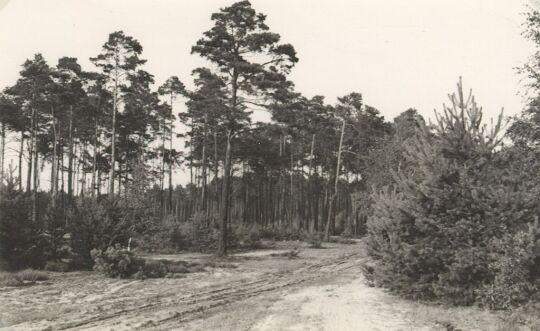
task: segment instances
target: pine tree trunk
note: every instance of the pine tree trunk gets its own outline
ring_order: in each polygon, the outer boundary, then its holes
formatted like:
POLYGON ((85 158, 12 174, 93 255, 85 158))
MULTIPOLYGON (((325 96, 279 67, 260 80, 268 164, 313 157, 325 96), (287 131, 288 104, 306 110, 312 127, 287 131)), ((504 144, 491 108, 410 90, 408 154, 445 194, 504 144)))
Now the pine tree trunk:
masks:
POLYGON ((61 168, 62 169, 61 176, 61 184, 63 195, 64 197, 65 191, 65 169, 64 160, 65 156, 64 155, 64 150, 62 146, 61 168))
MULTIPOLYGON (((96 188, 96 180, 97 160, 98 148, 97 144, 98 140, 98 123, 97 118, 96 116, 94 129, 93 148, 93 155, 92 168, 92 172, 91 187, 92 185, 91 196, 93 197, 95 196, 96 188)), ((98 108, 98 113, 99 111, 99 106, 98 108)))
POLYGON ((55 176, 56 180, 55 185, 55 189, 58 195, 59 189, 59 182, 61 166, 61 161, 63 157, 63 148, 64 147, 60 146, 60 154, 59 158, 57 155, 56 166, 56 172, 55 176))
POLYGON ((214 170, 215 174, 214 178, 215 190, 215 195, 216 211, 219 211, 220 206, 219 189, 218 176, 219 178, 219 165, 218 156, 217 135, 217 131, 215 128, 214 133, 214 170))
POLYGON ((190 163, 189 167, 190 171, 190 186, 192 187, 194 183, 193 168, 193 136, 194 132, 193 125, 193 118, 191 118, 191 124, 190 140, 190 144, 189 142, 190 148, 190 163))
POLYGON ((290 199, 290 225, 292 228, 294 221, 294 199, 295 199, 293 187, 294 166, 293 151, 293 146, 292 139, 291 137, 290 148, 290 199))
POLYGON ((202 180, 201 197, 202 211, 206 213, 207 211, 207 196, 206 198, 207 192, 206 193, 207 187, 207 162, 206 158, 207 140, 207 122, 208 118, 206 112, 204 115, 204 129, 203 127, 204 133, 202 151, 202 180))
MULTIPOLYGON (((285 223, 285 216, 286 212, 285 203, 285 189, 284 176, 285 176, 283 167, 280 170, 279 184, 279 188, 278 188, 280 192, 279 194, 281 198, 281 201, 277 202, 279 203, 279 222, 278 226, 282 226, 283 223, 285 223)), ((279 151, 280 161, 282 161, 283 157, 284 141, 282 141, 282 137, 280 134, 279 141, 279 151)))
POLYGON ((109 196, 111 197, 114 195, 115 177, 116 149, 115 151, 116 143, 116 117, 118 98, 118 81, 119 77, 118 68, 118 64, 115 69, 115 84, 113 94, 113 108, 112 121, 111 144, 111 160, 110 164, 109 185, 109 196))
POLYGON ((57 139, 56 120, 53 106, 51 106, 52 123, 53 135, 53 152, 51 166, 51 195, 52 207, 54 208, 56 204, 57 188, 56 181, 57 183, 56 173, 57 173, 56 169, 57 165, 56 158, 57 160, 57 145, 58 137, 57 139))
POLYGON ((28 148, 27 146, 29 158, 28 159, 27 176, 27 181, 26 190, 29 194, 32 190, 32 180, 33 158, 34 136, 34 111, 32 108, 30 131, 31 129, 30 136, 30 140, 28 143, 28 148))
POLYGON ((74 147, 73 156, 74 168, 73 181, 73 187, 72 191, 74 195, 76 195, 78 191, 79 183, 78 176, 79 178, 79 168, 80 164, 77 152, 78 153, 80 149, 80 145, 76 144, 74 147))
POLYGON ((32 222, 35 223, 37 222, 37 190, 38 190, 39 160, 37 146, 37 130, 38 126, 37 119, 37 112, 33 107, 32 111, 34 119, 33 132, 33 146, 34 160, 33 158, 34 164, 33 179, 32 202, 32 222))
POLYGON ((227 253, 227 224, 229 212, 229 184, 231 156, 231 133, 229 129, 227 132, 226 145, 225 158, 224 169, 221 206, 220 221, 221 219, 220 228, 220 237, 218 249, 218 256, 225 256, 227 253))
POLYGON ((172 172, 173 164, 173 160, 172 156, 173 148, 173 126, 174 128, 173 119, 173 96, 171 93, 171 108, 170 121, 170 125, 169 150, 169 158, 168 163, 169 169, 169 185, 168 200, 168 204, 171 214, 173 211, 172 206, 173 206, 172 202, 173 190, 172 178, 173 170, 172 172))
POLYGON ((165 119, 163 116, 162 128, 163 132, 162 133, 162 139, 161 154, 162 152, 160 175, 160 203, 162 214, 162 215, 166 215, 166 210, 164 193, 165 173, 165 165, 166 161, 165 152, 166 135, 165 124, 165 119))
POLYGON ((67 180, 68 190, 68 197, 71 199, 73 196, 73 167, 74 153, 73 130, 73 106, 70 106, 69 118, 68 145, 69 143, 68 152, 68 176, 67 180))
POLYGON ((334 187, 334 191, 329 201, 328 215, 325 230, 325 240, 328 241, 329 239, 329 234, 331 219, 332 219, 333 209, 332 211, 334 201, 336 198, 338 190, 338 185, 341 162, 341 155, 344 135, 345 125, 345 120, 342 120, 342 124, 341 133, 338 151, 338 157, 337 159, 336 170, 334 187))
POLYGON ((22 181, 23 183, 22 174, 22 164, 24 149, 24 131, 21 131, 20 145, 19 149, 18 162, 18 181, 19 191, 22 192, 22 181))
POLYGON ((5 123, 2 123, 0 129, 1 130, 0 135, 0 189, 4 184, 4 173, 5 153, 5 135, 6 137, 5 131, 6 133, 5 123))
MULTIPOLYGON (((312 176, 313 172, 313 165, 314 151, 315 139, 316 135, 312 133, 312 139, 310 153, 309 170, 308 174, 307 197, 306 196, 308 207, 308 215, 306 229, 309 230, 310 226, 310 223, 313 224, 314 222, 314 215, 313 204, 314 206, 313 199, 313 180, 312 176)), ((311 225, 312 229, 314 225, 311 225)))
POLYGON ((81 176, 81 184, 80 193, 81 197, 84 197, 86 186, 87 184, 86 179, 86 175, 87 173, 85 169, 84 156, 85 154, 86 156, 87 146, 87 142, 83 143, 83 146, 80 154, 82 163, 81 168, 82 175, 81 176))

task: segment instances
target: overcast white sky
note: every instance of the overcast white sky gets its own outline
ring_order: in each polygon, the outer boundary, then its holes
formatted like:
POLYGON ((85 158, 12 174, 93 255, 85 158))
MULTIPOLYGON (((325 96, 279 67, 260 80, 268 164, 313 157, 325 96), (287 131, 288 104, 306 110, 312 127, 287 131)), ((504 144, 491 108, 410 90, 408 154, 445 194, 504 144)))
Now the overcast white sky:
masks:
MULTIPOLYGON (((325 95, 332 104, 336 97, 355 91, 362 93, 367 104, 377 107, 388 120, 410 107, 416 108, 424 115, 430 117, 434 108, 440 109, 442 103, 447 101, 446 93, 454 91, 457 79, 461 74, 466 88, 472 88, 488 117, 496 115, 503 106, 507 115, 517 114, 523 108, 523 97, 517 93, 524 88, 514 68, 523 64, 533 52, 533 46, 520 35, 528 0, 271 0, 251 0, 255 9, 268 15, 267 22, 272 30, 281 34, 283 41, 293 44, 300 60, 291 76, 297 90, 309 97, 318 94, 325 95)), ((176 75, 190 87, 190 71, 205 63, 190 54, 191 47, 211 25, 210 14, 234 2, 222 0, 187 1, 167 0, 0 0, 0 90, 17 79, 22 62, 40 51, 53 66, 61 55, 77 57, 85 69, 93 69, 87 58, 97 55, 110 32, 121 30, 139 40, 144 48, 143 57, 148 59, 147 70, 155 75, 157 84, 161 84, 168 76, 176 75)), ((175 109, 180 111, 184 108, 180 102, 175 109)))

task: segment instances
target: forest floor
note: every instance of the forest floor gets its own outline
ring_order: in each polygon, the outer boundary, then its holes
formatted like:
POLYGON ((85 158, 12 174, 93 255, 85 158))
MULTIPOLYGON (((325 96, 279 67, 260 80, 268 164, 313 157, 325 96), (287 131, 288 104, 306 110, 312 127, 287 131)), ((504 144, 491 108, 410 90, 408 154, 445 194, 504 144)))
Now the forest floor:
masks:
POLYGON ((235 330, 275 331, 280 330, 370 330, 540 330, 538 320, 516 319, 514 314, 493 313, 475 308, 456 308, 408 301, 389 294, 385 290, 368 286, 361 273, 361 266, 367 259, 362 241, 352 244, 325 244, 323 249, 310 249, 306 243, 290 242, 275 243, 274 248, 234 254, 227 258, 218 260, 211 255, 199 254, 153 255, 153 257, 197 262, 205 266, 204 270, 174 278, 135 280, 110 279, 93 272, 50 273, 50 280, 30 286, 0 288, 0 330, 235 330), (300 251, 298 257, 290 258, 284 255, 296 248, 300 251))

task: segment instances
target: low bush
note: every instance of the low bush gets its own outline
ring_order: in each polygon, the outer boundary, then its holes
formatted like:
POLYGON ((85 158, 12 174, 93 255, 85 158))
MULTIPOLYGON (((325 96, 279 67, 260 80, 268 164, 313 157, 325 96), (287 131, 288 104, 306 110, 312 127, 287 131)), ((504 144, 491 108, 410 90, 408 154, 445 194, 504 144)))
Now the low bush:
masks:
POLYGON ((127 278, 142 270, 143 272, 144 260, 136 257, 134 253, 120 247, 120 245, 116 245, 115 247, 110 247, 104 251, 98 249, 94 249, 91 251, 91 255, 94 260, 94 270, 112 278, 127 278))
POLYGON ((132 218, 132 214, 138 210, 138 208, 131 206, 131 202, 118 198, 105 198, 100 200, 93 198, 82 198, 76 200, 74 209, 70 220, 71 234, 71 246, 78 259, 76 263, 80 267, 91 267, 92 263, 95 259, 90 252, 94 249, 101 250, 107 250, 109 247, 118 245, 127 246, 130 237, 134 236, 136 227, 140 221, 136 218, 132 218))
POLYGON ((49 276, 45 272, 37 270, 31 269, 26 269, 17 273, 18 276, 24 281, 34 282, 39 281, 44 281, 49 279, 49 276))
POLYGON ((262 247, 261 234, 257 227, 257 226, 248 227, 242 226, 238 226, 234 228, 233 233, 231 237, 232 245, 233 246, 245 247, 254 249, 262 247))
POLYGON ((161 278, 165 277, 169 274, 180 274, 205 271, 205 266, 197 263, 181 261, 172 261, 164 259, 154 260, 156 259, 146 259, 136 256, 134 252, 123 248, 118 245, 114 247, 109 247, 105 252, 97 249, 92 250, 92 255, 94 259, 94 270, 109 277, 116 278, 133 278, 137 279, 154 278, 161 278))

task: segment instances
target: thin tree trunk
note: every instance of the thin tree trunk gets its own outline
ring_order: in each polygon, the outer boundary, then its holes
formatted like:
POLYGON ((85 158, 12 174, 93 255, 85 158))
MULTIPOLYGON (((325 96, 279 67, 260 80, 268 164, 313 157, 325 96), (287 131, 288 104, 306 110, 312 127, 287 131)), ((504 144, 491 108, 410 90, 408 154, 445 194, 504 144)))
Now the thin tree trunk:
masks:
POLYGON ((81 148, 80 144, 76 144, 74 147, 73 156, 73 162, 75 162, 74 167, 73 183, 73 187, 72 191, 74 195, 76 195, 78 191, 79 183, 79 179, 78 181, 80 165, 78 154, 81 148))
POLYGON ((64 154, 64 150, 62 146, 61 168, 62 169, 61 176, 61 184, 63 195, 65 194, 65 175, 64 154))
MULTIPOLYGON (((279 183, 278 187, 279 195, 282 198, 278 202, 278 210, 279 222, 278 226, 281 226, 285 221, 285 200, 284 177, 284 171, 282 167, 280 168, 279 183)), ((282 161, 283 153, 283 148, 282 137, 280 134, 279 141, 279 153, 280 161, 282 161)))
POLYGON ((101 194, 102 179, 101 172, 99 169, 97 172, 97 196, 99 197, 101 194))
POLYGON ((207 137, 207 120, 208 118, 206 113, 205 112, 204 119, 204 134, 202 150, 202 180, 201 197, 202 211, 206 213, 207 209, 207 199, 206 195, 207 195, 206 191, 207 183, 207 168, 206 159, 207 137))
POLYGON ((220 206, 219 201, 220 201, 219 196, 219 185, 218 181, 219 173, 218 150, 217 141, 217 131, 215 128, 214 133, 214 170, 215 174, 214 178, 215 186, 215 193, 216 211, 218 211, 220 206))
POLYGON ((230 130, 227 131, 226 146, 225 157, 224 170, 221 205, 221 211, 220 216, 221 220, 220 227, 220 237, 218 249, 218 256, 225 256, 227 253, 227 224, 229 212, 229 179, 230 173, 231 151, 231 134, 230 130))
POLYGON ((290 147, 290 198, 290 224, 291 228, 294 224, 293 225, 294 219, 294 202, 295 198, 293 190, 293 184, 294 168, 293 149, 293 145, 292 138, 291 136, 290 147))
POLYGON ((166 161, 165 150, 166 139, 165 124, 165 119, 163 116, 162 129, 163 130, 162 137, 162 143, 161 150, 162 156, 161 160, 160 179, 160 203, 162 214, 162 215, 166 215, 166 210, 164 194, 165 172, 165 165, 166 161))
POLYGON ((80 193, 81 197, 84 197, 84 193, 86 188, 87 183, 86 181, 86 177, 87 171, 86 173, 85 166, 84 157, 86 154, 87 147, 87 143, 85 142, 84 141, 80 155, 81 157, 80 159, 82 163, 81 168, 81 173, 82 171, 81 178, 82 176, 81 181, 80 193))
POLYGON ((118 63, 115 68, 115 81, 113 95, 113 107, 112 122, 111 145, 111 160, 110 164, 109 185, 109 196, 113 197, 114 193, 115 166, 116 150, 115 152, 116 142, 116 117, 118 98, 118 81, 119 77, 118 68, 118 63))
POLYGON ((57 139, 56 121, 54 109, 54 106, 51 105, 52 124, 53 134, 53 152, 51 166, 51 191, 52 197, 51 196, 52 205, 53 209, 56 204, 57 188, 56 182, 57 182, 56 172, 57 162, 56 163, 57 155, 57 143, 58 137, 57 139))
POLYGON ((32 189, 32 180, 33 158, 34 136, 34 112, 32 109, 31 121, 31 125, 30 140, 28 143, 28 161, 27 178, 27 182, 26 189, 28 193, 30 193, 32 189))
POLYGON ((192 187, 194 182, 193 171, 193 129, 193 118, 191 118, 191 125, 190 144, 190 166, 189 164, 190 172, 190 183, 192 187))
POLYGON ((168 204, 171 214, 173 211, 172 203, 173 189, 172 178, 173 170, 172 172, 173 164, 172 154, 173 148, 173 125, 174 127, 173 120, 173 95, 171 92, 171 106, 170 123, 169 152, 169 158, 168 163, 169 169, 169 185, 168 200, 168 204))
POLYGON ((68 141, 69 146, 68 149, 68 176, 67 180, 68 190, 68 197, 71 199, 73 196, 73 169, 74 153, 73 130, 73 106, 70 106, 69 116, 68 141))
POLYGON ((56 180, 54 184, 55 185, 55 189, 58 195, 59 189, 59 183, 61 164, 61 158, 63 158, 63 149, 61 145, 60 147, 60 157, 57 156, 56 161, 56 172, 55 176, 56 180))
POLYGON ((34 116, 33 125, 33 140, 34 166, 33 179, 32 202, 32 222, 35 223, 37 222, 37 195, 38 185, 39 165, 38 161, 39 161, 37 146, 37 129, 38 125, 37 120, 37 113, 34 108, 32 108, 33 118, 34 116))
POLYGON ((92 169, 92 173, 91 186, 92 184, 91 196, 93 197, 95 196, 96 188, 96 179, 97 163, 98 145, 97 147, 98 137, 98 123, 97 118, 96 116, 95 123, 95 129, 93 143, 93 154, 92 169))
POLYGON ((6 137, 5 131, 6 133, 5 123, 1 123, 0 142, 0 188, 3 186, 4 182, 4 173, 5 153, 5 135, 6 137))
POLYGON ((18 183, 19 187, 19 191, 23 192, 22 191, 22 181, 23 183, 22 174, 22 164, 24 149, 24 133, 25 132, 21 131, 20 145, 18 159, 19 166, 18 164, 18 173, 19 181, 18 183))
POLYGON ((335 198, 336 198, 338 190, 338 185, 340 169, 341 156, 343 140, 344 136, 345 124, 345 120, 342 119, 342 124, 340 140, 339 145, 337 162, 336 167, 335 181, 334 186, 334 190, 333 194, 330 199, 329 204, 327 220, 325 230, 325 240, 328 241, 329 239, 329 232, 330 226, 333 210, 332 210, 335 198))
POLYGON ((309 168, 308 179, 308 183, 307 188, 308 192, 307 196, 308 210, 308 221, 306 227, 306 228, 309 232, 310 223, 314 224, 313 216, 314 218, 313 203, 313 185, 312 181, 313 181, 312 177, 313 169, 314 148, 316 135, 312 134, 312 138, 310 154, 309 168))

